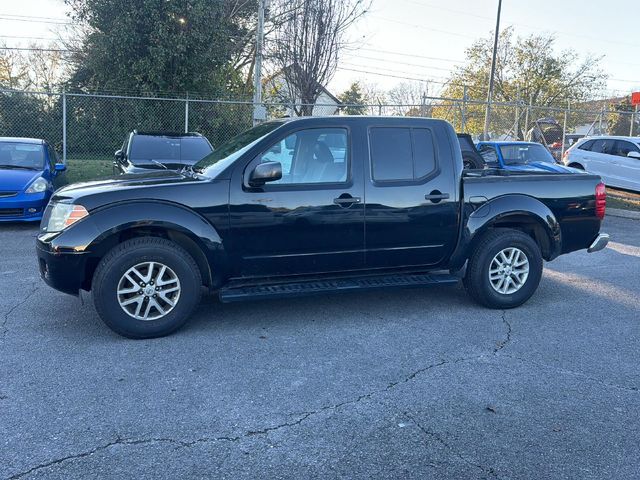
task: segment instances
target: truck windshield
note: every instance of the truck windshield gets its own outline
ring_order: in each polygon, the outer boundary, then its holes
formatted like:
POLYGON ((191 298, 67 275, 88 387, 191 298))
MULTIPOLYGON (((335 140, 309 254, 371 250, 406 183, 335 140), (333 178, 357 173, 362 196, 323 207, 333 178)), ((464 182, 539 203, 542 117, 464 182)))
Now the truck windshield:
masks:
POLYGON ((44 150, 43 145, 26 143, 0 143, 0 168, 8 168, 36 170, 42 170, 44 167, 44 150))
POLYGON ((505 164, 508 165, 519 165, 539 162, 548 163, 555 163, 554 159, 547 149, 538 144, 531 144, 515 145, 504 145, 499 147, 505 164))
POLYGON ((281 121, 274 121, 264 123, 246 131, 229 140, 221 145, 210 154, 194 165, 193 170, 210 177, 214 177, 221 171, 237 159, 263 137, 283 124, 281 121))

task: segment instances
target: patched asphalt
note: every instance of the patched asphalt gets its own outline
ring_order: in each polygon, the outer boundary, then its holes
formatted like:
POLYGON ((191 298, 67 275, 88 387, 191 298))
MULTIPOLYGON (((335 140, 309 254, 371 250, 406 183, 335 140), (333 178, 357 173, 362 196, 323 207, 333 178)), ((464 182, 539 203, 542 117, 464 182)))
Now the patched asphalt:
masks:
POLYGON ((100 322, 88 295, 81 300, 53 291, 39 279, 34 251, 35 227, 0 224, 0 478, 51 479, 110 478, 277 478, 628 479, 640 477, 640 221, 608 218, 603 229, 612 234, 612 246, 597 254, 575 253, 548 264, 538 292, 525 306, 507 312, 487 310, 472 303, 461 287, 402 290, 226 305, 207 298, 186 328, 168 338, 133 342, 116 336, 100 322))

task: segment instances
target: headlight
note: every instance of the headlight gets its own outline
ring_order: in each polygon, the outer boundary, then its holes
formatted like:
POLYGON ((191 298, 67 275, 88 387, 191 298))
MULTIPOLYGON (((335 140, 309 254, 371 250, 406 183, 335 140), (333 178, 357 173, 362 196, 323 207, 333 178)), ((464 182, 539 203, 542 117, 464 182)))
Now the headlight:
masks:
POLYGON ((70 226, 76 222, 89 215, 88 211, 81 205, 77 205, 65 203, 53 203, 51 212, 46 229, 47 233, 59 232, 70 226))
POLYGON ((29 194, 34 193, 40 193, 46 191, 49 185, 47 181, 43 178, 39 177, 27 188, 28 189, 24 192, 29 194))

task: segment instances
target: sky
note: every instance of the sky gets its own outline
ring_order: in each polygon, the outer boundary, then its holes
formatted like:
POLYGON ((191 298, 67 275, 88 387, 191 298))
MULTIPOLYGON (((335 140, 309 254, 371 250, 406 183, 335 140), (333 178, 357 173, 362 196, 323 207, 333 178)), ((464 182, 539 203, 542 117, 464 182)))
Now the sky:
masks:
MULTIPOLYGON (((446 79, 452 68, 464 62, 466 49, 479 37, 487 37, 495 27, 498 0, 373 0, 371 10, 352 29, 350 34, 353 46, 341 55, 338 72, 328 88, 336 94, 346 89, 355 80, 377 85, 381 89, 388 89, 405 79, 420 80, 431 93, 437 93, 439 83, 446 79)), ((573 49, 581 59, 590 54, 602 57, 601 67, 610 76, 606 93, 621 95, 640 90, 640 21, 637 12, 637 0, 586 1, 582 0, 503 0, 501 28, 513 25, 516 35, 525 36, 535 33, 552 33, 557 35, 557 50, 573 49)), ((0 0, 0 40, 12 47, 24 47, 30 42, 46 43, 48 39, 55 39, 66 18, 67 9, 62 0, 0 0)))

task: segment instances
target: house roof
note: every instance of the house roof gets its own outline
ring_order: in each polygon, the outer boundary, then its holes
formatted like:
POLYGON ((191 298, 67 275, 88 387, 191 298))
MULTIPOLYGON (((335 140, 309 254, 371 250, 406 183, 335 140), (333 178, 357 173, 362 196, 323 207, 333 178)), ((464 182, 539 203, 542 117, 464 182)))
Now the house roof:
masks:
MULTIPOLYGON (((325 87, 322 85, 320 85, 320 92, 326 95, 333 101, 338 105, 342 105, 342 102, 325 87)), ((277 79, 278 77, 282 75, 282 70, 281 70, 271 75, 270 75, 263 79, 263 85, 273 81, 277 79)))

